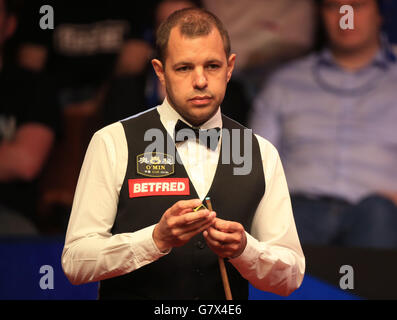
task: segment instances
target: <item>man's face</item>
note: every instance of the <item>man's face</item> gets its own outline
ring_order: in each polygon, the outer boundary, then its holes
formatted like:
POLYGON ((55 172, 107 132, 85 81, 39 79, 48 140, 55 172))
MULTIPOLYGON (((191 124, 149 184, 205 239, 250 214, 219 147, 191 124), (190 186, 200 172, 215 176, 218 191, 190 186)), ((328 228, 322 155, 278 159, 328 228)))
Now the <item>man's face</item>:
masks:
POLYGON ((325 0, 321 10, 324 22, 324 24, 329 40, 330 46, 336 49, 344 51, 352 51, 359 50, 368 46, 374 45, 378 43, 381 24, 381 17, 375 0, 325 0), (345 15, 338 12, 343 5, 348 5, 352 6, 354 13, 354 30, 349 29, 343 30, 340 26, 340 20, 345 15))
POLYGON ((168 44, 165 62, 165 66, 158 60, 154 59, 152 63, 161 82, 166 87, 167 98, 171 105, 182 117, 193 125, 198 126, 210 119, 215 114, 223 99, 225 94, 227 83, 231 77, 234 66, 235 56, 234 54, 227 58, 224 49, 222 38, 218 30, 214 27, 208 35, 191 38, 185 36, 180 33, 179 27, 174 27, 171 31, 168 44))

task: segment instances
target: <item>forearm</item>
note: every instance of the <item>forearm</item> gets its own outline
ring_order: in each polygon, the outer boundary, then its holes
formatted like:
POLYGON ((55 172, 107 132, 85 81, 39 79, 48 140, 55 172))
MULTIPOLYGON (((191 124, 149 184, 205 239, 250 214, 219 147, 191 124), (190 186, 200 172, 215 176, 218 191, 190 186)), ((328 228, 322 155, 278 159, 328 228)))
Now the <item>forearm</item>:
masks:
POLYGON ((23 148, 18 145, 6 142, 0 145, 0 181, 9 181, 17 179, 26 180, 30 180, 34 178, 39 169, 39 167, 26 149, 23 148))
POLYGON ((122 275, 133 271, 160 258, 164 254, 159 251, 155 245, 152 238, 152 233, 155 226, 151 226, 133 233, 125 233, 105 236, 97 234, 89 234, 78 239, 67 238, 62 255, 62 266, 65 273, 72 284, 79 284, 97 281, 122 275))
POLYGON ((4 141, 0 143, 0 181, 9 181, 14 179, 31 180, 35 178, 40 171, 43 165, 46 160, 52 146, 54 139, 54 133, 44 125, 32 123, 24 125, 18 129, 15 138, 11 141, 4 141))
POLYGON ((299 287, 303 279, 304 271, 305 267, 304 258, 292 249, 260 242, 247 233, 247 245, 242 255, 234 259, 229 260, 245 279, 246 279, 257 289, 278 294, 282 296, 286 296, 290 294, 299 287))
POLYGON ((163 256, 154 244, 153 237, 154 225, 137 231, 113 235, 111 231, 117 212, 119 194, 123 179, 125 175, 127 154, 122 125, 118 123, 103 129, 95 134, 90 143, 81 170, 74 198, 72 210, 69 221, 62 258, 62 265, 65 273, 73 284, 78 284, 101 280, 131 272, 163 256))
POLYGON ((17 170, 17 163, 12 160, 16 159, 21 158, 17 156, 18 154, 14 148, 10 147, 10 143, 4 143, 4 142, 0 144, 0 181, 8 181, 14 179, 18 177, 17 170))

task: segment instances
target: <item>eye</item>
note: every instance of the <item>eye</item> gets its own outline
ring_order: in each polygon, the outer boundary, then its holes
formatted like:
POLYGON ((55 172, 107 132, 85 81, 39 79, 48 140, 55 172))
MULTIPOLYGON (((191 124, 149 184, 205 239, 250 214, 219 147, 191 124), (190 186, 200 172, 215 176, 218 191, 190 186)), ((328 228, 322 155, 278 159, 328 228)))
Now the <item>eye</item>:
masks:
POLYGON ((190 66, 179 66, 181 67, 177 67, 176 70, 176 71, 181 72, 186 72, 192 69, 191 68, 190 66))
POLYGON ((207 69, 210 70, 216 70, 220 68, 220 65, 213 63, 208 65, 207 64, 207 69))

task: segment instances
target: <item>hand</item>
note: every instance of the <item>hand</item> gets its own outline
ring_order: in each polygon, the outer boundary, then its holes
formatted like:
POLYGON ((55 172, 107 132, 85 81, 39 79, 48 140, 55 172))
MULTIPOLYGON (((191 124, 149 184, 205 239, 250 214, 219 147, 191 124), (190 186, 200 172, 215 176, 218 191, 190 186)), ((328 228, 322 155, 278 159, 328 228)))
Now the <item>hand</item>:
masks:
POLYGON ((209 248, 219 256, 225 258, 237 257, 243 252, 246 246, 247 241, 245 231, 243 226, 239 223, 231 221, 223 220, 216 217, 214 224, 202 233, 209 247, 209 248))
POLYGON ((155 227, 153 233, 153 239, 159 250, 164 252, 174 247, 178 247, 182 246, 186 243, 193 237, 209 227, 213 223, 216 216, 215 212, 207 210, 200 210, 193 213, 193 209, 200 205, 201 201, 197 199, 192 200, 182 200, 177 202, 163 214, 159 222, 155 227))

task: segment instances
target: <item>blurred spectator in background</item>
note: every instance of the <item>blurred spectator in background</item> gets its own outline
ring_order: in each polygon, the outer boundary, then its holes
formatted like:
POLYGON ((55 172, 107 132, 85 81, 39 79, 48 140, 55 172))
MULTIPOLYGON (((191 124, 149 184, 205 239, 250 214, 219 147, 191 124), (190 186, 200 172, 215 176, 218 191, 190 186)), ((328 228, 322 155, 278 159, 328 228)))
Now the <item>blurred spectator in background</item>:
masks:
MULTIPOLYGON (((151 63, 151 59, 146 59, 144 67, 144 71, 138 74, 131 74, 117 75, 113 78, 103 104, 103 120, 102 125, 107 125, 143 111, 150 105, 158 105, 162 103, 165 97, 165 91, 158 79, 154 71, 151 63)), ((247 126, 248 112, 250 109, 251 103, 243 83, 233 78, 229 82, 225 98, 222 104, 222 112, 226 115, 236 120, 247 126)), ((145 39, 152 44, 152 55, 154 50, 155 38, 155 32, 160 24, 172 13, 177 10, 190 7, 203 7, 201 0, 158 0, 153 12, 154 22, 151 28, 147 29, 145 33, 145 39)))
POLYGON ((17 2, 10 0, 0 0, 0 235, 33 235, 38 233, 37 223, 37 182, 54 142, 58 119, 57 104, 51 88, 42 75, 17 67, 4 56, 6 41, 12 37, 16 28, 18 20, 15 6, 17 2))
POLYGON ((291 194, 297 228, 302 244, 397 248, 397 131, 395 127, 397 120, 397 67, 394 56, 381 32, 382 21, 377 0, 323 0, 318 2, 320 14, 327 38, 325 48, 285 67, 274 75, 255 101, 251 124, 254 130, 275 144, 280 152, 291 194), (339 11, 344 4, 353 6, 354 13, 354 30, 341 30, 339 22, 343 15, 339 11))
POLYGON ((143 39, 145 26, 151 25, 151 12, 155 0, 147 0, 144 4, 134 1, 116 0, 94 1, 77 1, 31 0, 24 3, 23 18, 18 34, 19 46, 19 64, 25 68, 35 71, 45 71, 53 81, 58 101, 62 109, 62 136, 49 161, 49 168, 41 182, 40 211, 43 216, 54 216, 54 224, 61 224, 61 228, 65 229, 79 172, 86 148, 92 133, 99 128, 99 109, 108 87, 111 77, 115 75, 137 74, 141 72, 151 54, 151 45, 143 39), (42 5, 49 5, 53 8, 54 18, 54 29, 41 29, 40 20, 44 15, 39 12, 42 5))
POLYGON ((145 61, 149 58, 150 50, 149 44, 142 40, 145 23, 150 25, 150 5, 154 0, 147 1, 145 6, 139 5, 133 1, 110 0, 100 1, 79 1, 75 0, 63 1, 32 0, 26 1, 23 19, 20 30, 21 46, 19 56, 20 62, 24 67, 35 70, 47 69, 56 82, 60 101, 64 107, 80 103, 91 101, 91 109, 96 107, 95 101, 100 95, 106 86, 106 82, 112 74, 135 73, 141 71, 145 61), (39 21, 42 15, 39 11, 42 5, 49 5, 53 6, 55 29, 41 29, 39 21))
POLYGON ((265 0, 247 0, 241 1, 219 0, 203 0, 205 7, 219 16, 229 31, 233 46, 233 51, 237 54, 238 60, 233 74, 245 82, 251 98, 258 93, 263 82, 274 69, 292 59, 307 54, 314 44, 315 23, 313 19, 314 7, 313 0, 279 0, 275 1, 265 0))

